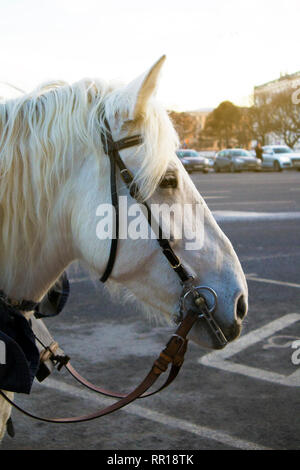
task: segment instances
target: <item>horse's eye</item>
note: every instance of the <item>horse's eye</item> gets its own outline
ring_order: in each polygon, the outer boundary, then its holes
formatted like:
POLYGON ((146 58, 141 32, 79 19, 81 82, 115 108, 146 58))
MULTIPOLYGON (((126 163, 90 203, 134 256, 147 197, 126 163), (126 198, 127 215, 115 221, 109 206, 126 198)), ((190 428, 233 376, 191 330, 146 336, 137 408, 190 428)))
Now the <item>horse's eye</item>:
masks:
POLYGON ((177 177, 175 173, 168 170, 162 179, 159 185, 162 188, 177 188, 178 184, 177 177))

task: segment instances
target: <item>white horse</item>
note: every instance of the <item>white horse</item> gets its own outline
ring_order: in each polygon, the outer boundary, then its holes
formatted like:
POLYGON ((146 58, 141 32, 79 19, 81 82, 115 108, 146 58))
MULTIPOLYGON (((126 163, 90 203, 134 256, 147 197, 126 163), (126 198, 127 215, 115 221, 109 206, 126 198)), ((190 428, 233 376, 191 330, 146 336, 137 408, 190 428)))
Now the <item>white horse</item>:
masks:
MULTIPOLYGON (((246 280, 239 261, 230 242, 218 226, 204 201, 176 156, 177 136, 165 110, 156 102, 155 95, 159 74, 166 57, 162 57, 151 69, 127 85, 122 86, 101 81, 84 80, 72 85, 60 82, 49 84, 21 97, 0 104, 0 287, 10 298, 40 300, 70 263, 81 259, 100 276, 105 269, 110 249, 110 239, 101 240, 95 235, 99 219, 96 215, 98 205, 110 202, 109 161, 103 150, 101 139, 103 124, 99 110, 104 110, 115 140, 139 133, 143 138, 143 143, 137 147, 121 150, 121 156, 136 178, 143 198, 149 202, 179 204, 183 209, 185 204, 200 205, 203 211, 202 227, 197 227, 204 237, 198 250, 186 250, 185 238, 172 240, 172 247, 187 268, 204 284, 213 288, 218 294, 218 305, 214 314, 229 342, 240 334, 242 319, 246 315, 248 294, 246 280), (159 187, 159 183, 169 168, 176 172, 177 188, 165 189, 159 187)), ((107 287, 121 286, 129 291, 141 305, 153 313, 170 318, 176 309, 182 289, 177 277, 162 254, 155 239, 128 239, 120 240, 116 261, 107 287)), ((196 322, 190 334, 191 339, 206 347, 214 347, 214 342, 207 330, 196 322)), ((0 405, 0 437, 4 435, 5 425, 10 413, 10 407, 2 401, 0 405)), ((118 187, 124 191, 124 185, 118 175, 118 187)), ((136 202, 128 195, 128 206, 136 202)))

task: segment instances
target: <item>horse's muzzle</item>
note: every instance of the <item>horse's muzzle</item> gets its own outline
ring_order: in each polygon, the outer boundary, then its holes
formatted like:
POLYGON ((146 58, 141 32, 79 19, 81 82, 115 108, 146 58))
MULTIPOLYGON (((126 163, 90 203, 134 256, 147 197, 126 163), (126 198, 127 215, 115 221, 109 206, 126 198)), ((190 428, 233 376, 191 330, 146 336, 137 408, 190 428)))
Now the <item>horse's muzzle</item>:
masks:
POLYGON ((242 328, 242 325, 240 320, 236 320, 230 327, 223 327, 222 330, 228 342, 234 341, 236 339, 240 336, 242 328))

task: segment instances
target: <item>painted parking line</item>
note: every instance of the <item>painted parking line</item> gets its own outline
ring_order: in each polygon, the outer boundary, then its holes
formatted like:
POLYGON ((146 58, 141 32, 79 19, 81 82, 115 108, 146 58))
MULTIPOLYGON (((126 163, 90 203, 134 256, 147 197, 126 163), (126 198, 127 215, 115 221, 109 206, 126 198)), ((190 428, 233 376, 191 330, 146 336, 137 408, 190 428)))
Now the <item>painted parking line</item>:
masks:
POLYGON ((282 200, 262 201, 264 200, 259 201, 255 200, 257 201, 238 201, 222 202, 218 204, 223 205, 229 205, 227 204, 234 205, 255 205, 255 206, 259 204, 290 204, 295 202, 291 200, 282 200))
POLYGON ((289 282, 280 281, 264 278, 257 277, 256 275, 250 274, 246 274, 246 276, 247 280, 252 281, 266 283, 284 286, 295 288, 300 288, 300 284, 293 283, 289 282))
POLYGON ((211 195, 207 196, 205 195, 202 195, 202 196, 205 200, 218 199, 228 199, 228 196, 211 195))
POLYGON ((201 194, 202 196, 206 194, 216 194, 231 193, 231 190, 208 190, 201 192, 201 194))
POLYGON ((292 324, 300 321, 300 313, 291 313, 271 322, 266 325, 251 332, 241 337, 235 342, 230 344, 223 350, 214 351, 198 359, 198 363, 207 366, 258 379, 282 385, 294 387, 295 386, 300 387, 300 366, 290 375, 285 375, 250 366, 247 365, 229 361, 228 359, 255 344, 292 324))
POLYGON ((300 252, 292 252, 290 253, 281 253, 265 255, 247 256, 240 256, 239 258, 241 262, 258 261, 268 260, 271 259, 271 260, 281 258, 288 258, 292 257, 294 258, 300 256, 300 252))
POLYGON ((91 281, 92 280, 91 278, 87 276, 82 276, 84 277, 70 278, 69 281, 71 283, 78 283, 87 281, 91 281))
MULTIPOLYGON (((140 418, 152 421, 168 427, 174 428, 180 431, 191 433, 198 436, 200 438, 216 441, 230 447, 247 450, 266 450, 271 449, 252 442, 238 438, 227 433, 204 426, 197 425, 189 421, 187 421, 177 418, 134 404, 131 404, 126 407, 121 409, 120 412, 123 412, 140 417, 140 418)), ((101 397, 87 390, 80 390, 77 386, 72 386, 64 382, 49 378, 39 386, 44 387, 58 391, 80 399, 86 399, 101 406, 107 406, 115 402, 115 400, 101 397)))
MULTIPOLYGON (((247 211, 217 210, 213 210, 212 213, 217 222, 229 222, 252 221, 269 221, 300 220, 300 211, 284 212, 263 212, 247 211)), ((218 204, 226 204, 222 202, 218 204)))

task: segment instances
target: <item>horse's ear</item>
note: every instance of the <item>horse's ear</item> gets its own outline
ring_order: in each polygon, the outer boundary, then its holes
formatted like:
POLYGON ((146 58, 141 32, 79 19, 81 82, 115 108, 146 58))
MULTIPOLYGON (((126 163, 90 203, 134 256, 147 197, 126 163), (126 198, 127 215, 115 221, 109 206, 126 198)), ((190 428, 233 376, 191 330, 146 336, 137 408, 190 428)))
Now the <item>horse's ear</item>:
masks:
POLYGON ((136 119, 144 113, 147 103, 149 99, 155 91, 157 86, 159 76, 162 66, 165 61, 166 57, 164 54, 149 70, 129 84, 126 88, 130 93, 134 95, 134 100, 131 114, 130 119, 136 119))

